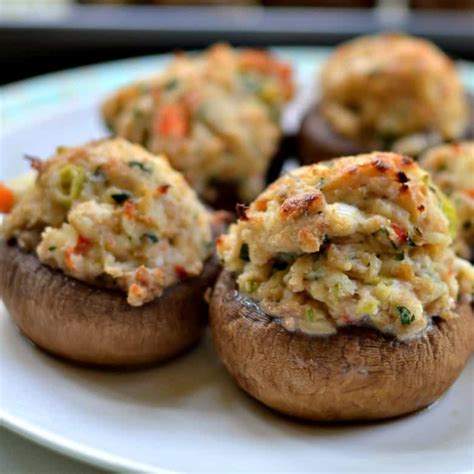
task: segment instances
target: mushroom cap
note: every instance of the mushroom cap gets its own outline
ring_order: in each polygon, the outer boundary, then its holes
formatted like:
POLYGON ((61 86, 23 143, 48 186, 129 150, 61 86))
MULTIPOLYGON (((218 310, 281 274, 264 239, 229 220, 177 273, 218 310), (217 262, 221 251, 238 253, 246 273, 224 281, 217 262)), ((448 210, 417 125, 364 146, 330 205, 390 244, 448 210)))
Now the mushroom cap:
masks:
POLYGON ((459 317, 449 321, 437 320, 433 322, 433 327, 421 337, 403 342, 370 328, 351 326, 341 329, 333 336, 317 337, 288 332, 273 318, 264 313, 256 302, 240 294, 236 289, 234 276, 225 269, 219 277, 213 292, 210 309, 210 323, 217 351, 224 365, 242 389, 264 404, 284 414, 311 420, 330 421, 381 419, 407 414, 430 405, 446 391, 460 374, 474 348, 474 318, 470 304, 458 305, 459 317))
POLYGON ((370 150, 353 139, 342 135, 336 131, 324 117, 321 112, 321 104, 315 104, 306 114, 303 119, 298 133, 297 144, 298 152, 301 163, 307 165, 321 161, 328 160, 340 156, 348 156, 360 154, 370 150))
MULTIPOLYGON (((316 103, 307 112, 302 121, 297 136, 296 148, 301 163, 306 165, 342 156, 357 155, 357 154, 366 153, 378 148, 376 143, 361 143, 352 138, 344 136, 336 131, 326 119, 321 112, 321 103, 316 103)), ((470 117, 465 133, 461 139, 474 139, 474 94, 467 94, 467 98, 469 103, 470 117)))
POLYGON ((119 291, 94 287, 65 275, 59 271, 43 265, 35 255, 0 241, 0 294, 11 316, 22 333, 39 347, 55 355, 81 363, 104 366, 133 366, 160 362, 177 355, 196 343, 202 334, 207 318, 207 305, 203 296, 207 288, 212 285, 218 272, 219 264, 215 255, 208 259, 201 274, 196 277, 179 282, 165 289, 160 297, 140 307, 133 307, 127 303, 125 294, 119 291))

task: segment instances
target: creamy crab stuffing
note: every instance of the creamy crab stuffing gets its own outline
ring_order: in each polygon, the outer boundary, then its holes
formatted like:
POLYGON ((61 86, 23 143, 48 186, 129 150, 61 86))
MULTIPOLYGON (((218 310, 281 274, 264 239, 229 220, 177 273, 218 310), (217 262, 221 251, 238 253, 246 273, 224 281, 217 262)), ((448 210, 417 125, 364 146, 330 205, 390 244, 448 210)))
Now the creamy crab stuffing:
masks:
POLYGON ((263 189, 265 174, 270 161, 275 154, 280 136, 279 117, 283 106, 293 94, 290 66, 273 58, 269 53, 253 50, 236 51, 225 45, 216 45, 200 55, 189 55, 179 54, 159 75, 124 88, 109 98, 104 104, 102 109, 104 118, 113 132, 134 142, 140 143, 153 152, 166 154, 175 168, 183 172, 188 181, 201 196, 210 201, 216 198, 219 183, 235 183, 240 199, 247 202, 252 199, 263 189))
POLYGON ((93 142, 81 147, 58 149, 56 156, 45 161, 33 160, 33 166, 38 172, 36 180, 21 196, 11 212, 5 216, 2 231, 5 240, 13 239, 26 250, 35 251, 41 262, 85 282, 120 289, 126 292, 129 304, 139 306, 161 295, 164 288, 189 276, 198 275, 211 252, 212 244, 209 215, 181 175, 172 169, 164 157, 152 155, 139 146, 131 144, 122 139, 93 142))
POLYGON ((468 124, 468 108, 462 85, 454 64, 445 54, 432 44, 424 40, 396 34, 362 37, 347 43, 336 49, 322 69, 321 76, 321 102, 323 115, 338 132, 361 143, 370 144, 372 149, 387 149, 415 156, 428 147, 443 141, 455 140, 462 136, 468 124))
POLYGON ((455 212, 449 201, 431 181, 428 175, 411 158, 391 153, 372 153, 325 162, 297 169, 287 174, 268 187, 249 207, 239 206, 240 218, 218 242, 218 252, 226 269, 235 273, 238 289, 259 302, 262 309, 279 320, 286 329, 292 331, 300 330, 312 334, 333 334, 340 327, 351 325, 368 325, 402 339, 418 335, 430 326, 433 316, 446 320, 456 317, 456 305, 462 299, 470 299, 474 282, 474 268, 466 261, 457 257, 451 247, 453 237, 455 212))
POLYGON ((455 243, 458 254, 466 258, 470 258, 474 247, 474 141, 453 144, 441 145, 426 152, 421 158, 420 165, 430 172, 433 180, 452 201, 456 209, 458 218, 458 237, 455 243))

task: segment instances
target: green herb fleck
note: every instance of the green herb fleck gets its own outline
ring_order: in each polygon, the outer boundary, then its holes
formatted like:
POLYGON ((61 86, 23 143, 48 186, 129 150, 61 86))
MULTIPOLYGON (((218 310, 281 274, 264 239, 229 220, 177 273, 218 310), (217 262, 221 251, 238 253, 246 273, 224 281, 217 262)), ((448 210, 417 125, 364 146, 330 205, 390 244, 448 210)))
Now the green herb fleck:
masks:
POLYGON ((139 168, 142 171, 147 173, 151 173, 152 171, 152 167, 145 164, 139 161, 133 161, 133 160, 128 162, 128 166, 132 168, 135 167, 139 168))
POLYGON ((409 325, 415 320, 415 316, 411 313, 409 309, 403 306, 396 306, 397 311, 399 315, 400 319, 402 325, 409 325))
POLYGON ((399 261, 403 261, 405 257, 405 255, 403 251, 402 251, 398 253, 397 253, 395 257, 396 260, 399 261))
POLYGON ((371 235, 377 235, 379 232, 385 235, 390 243, 394 249, 397 249, 398 247, 396 243, 390 238, 390 233, 388 229, 384 226, 383 226, 371 235))
POLYGON ((309 306, 305 308, 305 316, 308 321, 313 322, 315 318, 315 312, 313 307, 309 306))
POLYGON ((254 280, 249 280, 246 285, 246 288, 248 293, 252 293, 256 291, 258 287, 258 283, 254 280))
POLYGON ((259 92, 261 88, 261 82, 256 78, 252 76, 250 76, 246 74, 241 74, 240 77, 241 82, 243 86, 247 93, 254 94, 260 93, 259 92))
POLYGON ((139 120, 145 117, 146 115, 144 110, 138 107, 135 107, 133 110, 134 119, 135 118, 139 120))
POLYGON ((315 270, 313 270, 306 273, 305 278, 305 279, 313 281, 317 281, 318 280, 323 276, 323 272, 319 269, 315 270))
POLYGON ((122 204, 126 201, 131 197, 130 194, 123 192, 121 193, 116 193, 111 195, 111 198, 118 204, 122 204))
POLYGON ((51 246, 47 248, 49 249, 48 250, 51 252, 55 251, 57 247, 55 246, 51 246))
POLYGON ((407 242, 409 246, 416 247, 416 242, 410 237, 408 237, 407 242))
POLYGON ((178 86, 179 82, 179 80, 175 78, 173 78, 166 82, 164 86, 165 90, 170 91, 174 89, 178 86))
POLYGON ((151 233, 146 233, 142 236, 148 239, 153 243, 157 243, 159 240, 159 239, 155 234, 151 233))
POLYGON ((244 261, 250 261, 249 253, 249 249, 248 244, 244 243, 245 244, 242 244, 239 255, 240 259, 244 261))
POLYGON ((326 182, 326 179, 322 177, 320 178, 319 187, 320 189, 323 188, 326 182))

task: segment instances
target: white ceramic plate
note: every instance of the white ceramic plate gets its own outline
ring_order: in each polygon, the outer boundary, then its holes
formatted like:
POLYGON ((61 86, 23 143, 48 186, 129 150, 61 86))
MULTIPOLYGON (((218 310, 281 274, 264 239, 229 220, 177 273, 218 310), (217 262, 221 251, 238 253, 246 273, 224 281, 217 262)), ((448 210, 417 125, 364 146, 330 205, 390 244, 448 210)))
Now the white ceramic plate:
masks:
MULTIPOLYGON (((345 426, 321 426, 294 421, 275 414, 248 397, 235 386, 218 361, 209 336, 193 351, 161 367, 134 372, 105 372, 71 366, 42 353, 18 334, 5 309, 0 302, 0 335, 1 417, 6 426, 27 437, 62 452, 99 465, 115 469, 159 472, 174 471, 227 472, 231 471, 430 472, 473 472, 474 462, 473 390, 474 360, 470 364, 448 394, 433 407, 412 416, 383 423, 345 426)), ((76 144, 105 135, 96 110, 97 104, 105 93, 135 76, 150 72, 166 58, 141 58, 66 72, 6 87, 2 92, 2 130, 0 179, 6 179, 26 171, 27 165, 21 158, 24 153, 47 157, 57 145, 76 144)), ((294 60, 300 80, 308 85, 314 69, 326 51, 299 49, 278 50, 294 60)), ((287 129, 294 129, 301 106, 307 103, 309 92, 307 87, 285 119, 287 129)), ((464 64, 463 71, 466 82, 472 84, 472 66, 464 64)))

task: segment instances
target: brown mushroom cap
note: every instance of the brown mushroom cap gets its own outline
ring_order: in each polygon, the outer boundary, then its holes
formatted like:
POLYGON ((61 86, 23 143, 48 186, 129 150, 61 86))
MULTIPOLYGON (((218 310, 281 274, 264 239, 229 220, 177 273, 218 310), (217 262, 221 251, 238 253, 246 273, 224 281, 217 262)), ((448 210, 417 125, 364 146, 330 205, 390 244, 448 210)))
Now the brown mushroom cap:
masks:
POLYGON ((257 303, 238 293, 233 275, 225 269, 218 279, 213 294, 210 309, 210 322, 217 350, 226 368, 245 391, 266 405, 285 414, 307 419, 324 421, 381 419, 403 415, 426 407, 442 395, 458 377, 466 363, 474 346, 474 318, 469 304, 459 305, 459 317, 450 321, 436 321, 431 329, 422 337, 404 343, 373 329, 353 326, 338 330, 335 336, 313 337, 299 333, 289 333, 260 309, 257 303))
POLYGON ((130 366, 161 362, 182 352, 197 342, 203 331, 206 321, 207 305, 203 297, 205 291, 214 281, 219 265, 215 255, 206 262, 202 273, 197 277, 177 283, 167 288, 160 297, 141 307, 134 307, 129 305, 124 294, 118 291, 96 288, 67 276, 42 264, 34 254, 23 251, 17 247, 0 242, 0 286, 1 296, 10 314, 20 330, 34 343, 48 352, 77 362, 105 366, 130 366))
MULTIPOLYGON (((17 326, 30 340, 43 349, 55 355, 81 363, 104 366, 134 366, 161 362, 179 354, 197 342, 202 335, 207 319, 208 307, 203 294, 214 282, 220 267, 217 257, 214 255, 207 260, 200 275, 177 283, 165 289, 160 297, 140 307, 134 307, 128 304, 125 296, 121 291, 97 288, 67 276, 60 271, 43 265, 35 255, 24 251, 15 245, 9 245, 0 239, 0 295, 17 326)), ((212 219, 213 232, 215 236, 224 231, 229 221, 229 215, 224 212, 215 212, 212 219)))
MULTIPOLYGON (((350 138, 344 136, 337 132, 324 117, 321 112, 320 104, 315 104, 307 113, 302 120, 297 139, 297 145, 299 157, 302 164, 309 164, 342 156, 348 156, 355 155, 372 151, 375 147, 368 144, 359 143, 350 138)), ((466 97, 468 97, 471 112, 466 131, 462 139, 467 139, 474 138, 474 95, 470 94, 466 97)))

